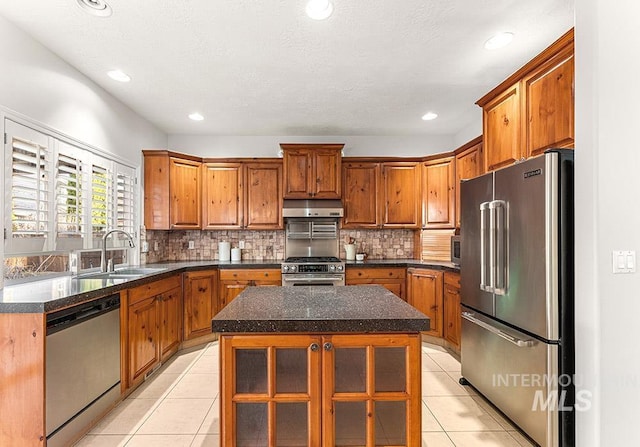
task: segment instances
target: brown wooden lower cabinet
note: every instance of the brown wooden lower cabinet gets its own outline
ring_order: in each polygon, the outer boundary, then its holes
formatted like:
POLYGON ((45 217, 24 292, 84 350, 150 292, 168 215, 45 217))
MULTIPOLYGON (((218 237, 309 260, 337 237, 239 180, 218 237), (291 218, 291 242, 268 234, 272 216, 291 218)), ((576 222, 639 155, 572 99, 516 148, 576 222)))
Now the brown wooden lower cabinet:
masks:
POLYGON ((425 333, 437 337, 443 337, 443 272, 439 270, 435 270, 418 268, 409 268, 407 281, 408 285, 408 289, 409 303, 429 317, 431 330, 425 333))
POLYGON ((420 334, 305 334, 273 335, 267 334, 245 335, 221 336, 221 438, 223 447, 249 445, 299 445, 322 446, 361 445, 420 446, 421 414, 420 334))
POLYGON ((444 317, 443 334, 445 339, 451 343, 459 350, 460 348, 461 324, 460 286, 460 273, 444 272, 444 290, 443 295, 444 317))
POLYGON ((184 339, 187 340, 212 333, 211 332, 211 320, 218 311, 218 296, 217 292, 218 270, 204 270, 184 273, 184 339))
POLYGON ((158 365, 162 360, 177 351, 180 341, 180 323, 182 316, 182 284, 180 274, 134 288, 128 289, 127 326, 128 330, 126 335, 127 389, 144 380, 144 376, 158 365))
POLYGON ((222 309, 243 291, 247 286, 281 286, 281 273, 279 269, 221 269, 219 272, 219 300, 218 311, 222 309))
POLYGON ((347 285, 378 284, 382 286, 404 300, 407 300, 405 288, 406 286, 406 268, 379 268, 371 267, 367 268, 353 267, 349 266, 346 271, 345 276, 345 284, 347 285))

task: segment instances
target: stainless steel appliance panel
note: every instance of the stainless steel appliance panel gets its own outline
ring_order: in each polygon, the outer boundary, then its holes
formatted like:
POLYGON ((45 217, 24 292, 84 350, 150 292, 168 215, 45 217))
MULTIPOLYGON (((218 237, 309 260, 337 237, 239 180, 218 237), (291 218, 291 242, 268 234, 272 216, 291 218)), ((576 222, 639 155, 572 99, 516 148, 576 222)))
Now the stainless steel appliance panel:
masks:
POLYGON ((313 219, 299 218, 290 218, 286 220, 285 243, 285 257, 320 257, 327 256, 338 257, 339 254, 338 223, 337 219, 317 218, 313 219))
POLYGON ((493 200, 493 173, 490 173, 461 183, 461 258, 460 262, 461 272, 461 297, 462 303, 488 314, 494 314, 494 306, 493 293, 481 290, 480 286, 482 273, 486 275, 480 262, 482 252, 487 252, 488 239, 482 239, 481 217, 480 204, 489 202, 493 200))
POLYGON ((559 445, 559 421, 558 408, 552 403, 562 404, 556 380, 558 368, 558 345, 544 343, 463 307, 461 355, 462 359, 462 376, 485 396, 540 445, 550 447, 559 445), (552 404, 545 408, 546 403, 552 404))
POLYGON ((558 154, 548 154, 547 156, 535 158, 495 172, 495 200, 506 204, 505 212, 497 214, 497 273, 504 276, 504 288, 496 292, 495 303, 495 317, 510 324, 549 340, 558 339, 558 313, 557 297, 553 300, 548 300, 548 293, 552 293, 557 287, 547 288, 547 276, 557 274, 557 238, 551 238, 551 234, 557 231, 557 220, 547 224, 548 215, 555 213, 546 206, 553 201, 552 196, 557 195, 557 191, 547 191, 548 180, 557 178, 557 169, 553 172, 552 164, 548 165, 547 161, 556 158, 558 154), (548 264, 549 259, 556 260, 555 264, 548 264), (550 237, 555 243, 549 243, 550 237))
POLYGON ((117 385, 116 399, 119 395, 120 369, 120 309, 118 300, 118 306, 109 311, 68 326, 46 337, 46 431, 47 437, 110 389, 117 385))
POLYGON ((292 274, 290 275, 282 274, 282 286, 345 286, 345 274, 292 274))

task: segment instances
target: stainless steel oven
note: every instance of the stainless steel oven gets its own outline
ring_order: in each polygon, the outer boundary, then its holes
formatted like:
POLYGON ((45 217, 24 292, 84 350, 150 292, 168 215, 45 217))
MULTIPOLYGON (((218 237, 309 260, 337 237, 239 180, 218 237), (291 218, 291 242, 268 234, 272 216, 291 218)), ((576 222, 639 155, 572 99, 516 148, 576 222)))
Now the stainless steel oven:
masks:
POLYGON ((291 257, 286 259, 282 266, 282 286, 341 286, 345 285, 345 263, 336 257, 291 257))

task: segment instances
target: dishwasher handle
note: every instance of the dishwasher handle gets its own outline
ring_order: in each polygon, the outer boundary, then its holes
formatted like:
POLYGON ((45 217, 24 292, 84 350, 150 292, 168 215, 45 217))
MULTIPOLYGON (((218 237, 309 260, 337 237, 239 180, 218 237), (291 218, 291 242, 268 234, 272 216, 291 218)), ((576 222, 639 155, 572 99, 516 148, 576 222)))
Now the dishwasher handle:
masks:
POLYGON ((60 331, 89 320, 109 312, 120 308, 120 294, 114 294, 109 296, 101 298, 69 308, 47 314, 46 319, 46 335, 48 336, 60 331))

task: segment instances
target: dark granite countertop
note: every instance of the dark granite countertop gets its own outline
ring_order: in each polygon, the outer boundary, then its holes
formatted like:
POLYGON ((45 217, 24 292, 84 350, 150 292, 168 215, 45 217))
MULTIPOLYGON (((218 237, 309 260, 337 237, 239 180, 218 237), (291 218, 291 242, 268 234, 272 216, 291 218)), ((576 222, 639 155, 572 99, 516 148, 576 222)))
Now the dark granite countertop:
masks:
MULTIPOLYGON (((142 267, 163 269, 138 278, 96 279, 82 279, 69 275, 55 277, 12 285, 5 285, 4 289, 0 289, 0 313, 45 313, 115 293, 121 290, 130 288, 186 271, 193 271, 211 269, 233 269, 280 268, 282 260, 269 259, 267 260, 219 261, 215 260, 201 261, 166 262, 154 264, 147 264, 142 267)), ((363 261, 347 261, 347 268, 356 267, 419 267, 458 272, 460 268, 451 263, 432 261, 422 261, 411 259, 374 260, 363 261)))
POLYGON ((378 284, 358 286, 318 287, 252 287, 245 290, 212 319, 212 328, 214 332, 238 333, 280 333, 284 332, 333 333, 351 332, 362 333, 385 332, 416 332, 429 330, 430 324, 429 318, 378 284))

